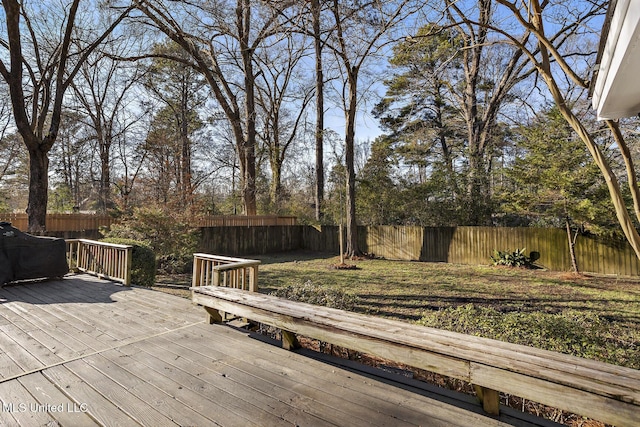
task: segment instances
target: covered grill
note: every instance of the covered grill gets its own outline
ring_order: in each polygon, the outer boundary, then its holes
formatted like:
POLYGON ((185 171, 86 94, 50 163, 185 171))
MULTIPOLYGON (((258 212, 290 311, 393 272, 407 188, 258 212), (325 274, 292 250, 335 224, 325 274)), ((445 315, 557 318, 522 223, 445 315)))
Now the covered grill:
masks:
POLYGON ((47 237, 37 237, 22 232, 7 222, 0 222, 0 285, 14 281, 44 278, 63 277, 69 270, 66 258, 66 244, 64 239, 47 237))

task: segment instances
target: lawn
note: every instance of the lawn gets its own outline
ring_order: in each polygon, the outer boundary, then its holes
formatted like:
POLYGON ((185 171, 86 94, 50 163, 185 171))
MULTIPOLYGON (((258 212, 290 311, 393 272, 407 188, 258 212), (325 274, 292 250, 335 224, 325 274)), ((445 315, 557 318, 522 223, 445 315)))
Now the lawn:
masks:
MULTIPOLYGON (((388 317, 435 327, 548 349, 640 369, 640 279, 584 275, 577 276, 566 273, 487 266, 474 266, 381 260, 376 259, 351 261, 358 269, 346 270, 331 268, 340 262, 337 258, 321 254, 301 252, 252 257, 261 260, 258 283, 261 291, 267 293, 281 292, 288 287, 320 287, 319 292, 347 293, 349 304, 347 309, 378 316, 388 317)), ((175 278, 158 278, 161 283, 177 282, 175 278)))
POLYGON ((327 289, 345 292, 356 297, 349 309, 373 315, 389 317, 446 329, 544 348, 640 369, 640 279, 582 275, 534 270, 432 263, 374 260, 349 261, 357 266, 357 270, 340 270, 331 268, 339 262, 337 258, 308 253, 295 253, 260 257, 259 284, 261 292, 272 293, 289 286, 315 285, 327 289))

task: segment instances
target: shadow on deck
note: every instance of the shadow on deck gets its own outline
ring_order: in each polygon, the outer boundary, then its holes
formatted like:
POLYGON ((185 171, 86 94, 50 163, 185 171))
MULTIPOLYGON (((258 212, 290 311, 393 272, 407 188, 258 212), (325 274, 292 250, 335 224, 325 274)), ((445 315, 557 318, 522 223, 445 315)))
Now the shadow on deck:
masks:
POLYGON ((76 275, 62 280, 6 286, 0 289, 0 420, 1 426, 82 425, 205 426, 326 426, 415 426, 554 425, 548 422, 519 413, 503 413, 499 420, 482 414, 480 406, 470 397, 432 387, 420 382, 308 351, 290 352, 265 343, 269 339, 223 325, 210 325, 204 322, 204 311, 186 299, 142 288, 129 288, 85 275, 76 275))

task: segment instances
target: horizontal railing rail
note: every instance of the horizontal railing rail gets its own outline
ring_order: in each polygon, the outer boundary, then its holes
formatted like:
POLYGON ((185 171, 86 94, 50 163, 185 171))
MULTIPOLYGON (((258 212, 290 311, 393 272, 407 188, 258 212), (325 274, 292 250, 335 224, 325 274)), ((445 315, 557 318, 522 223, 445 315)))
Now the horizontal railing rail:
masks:
POLYGON ((234 258, 201 253, 195 253, 194 257, 192 286, 194 287, 211 285, 235 288, 256 292, 258 291, 258 267, 261 261, 248 259, 234 258))
POLYGON ((131 285, 132 246, 107 243, 84 239, 70 239, 65 241, 67 242, 67 257, 70 268, 74 269, 106 279, 122 283, 127 286, 131 285))

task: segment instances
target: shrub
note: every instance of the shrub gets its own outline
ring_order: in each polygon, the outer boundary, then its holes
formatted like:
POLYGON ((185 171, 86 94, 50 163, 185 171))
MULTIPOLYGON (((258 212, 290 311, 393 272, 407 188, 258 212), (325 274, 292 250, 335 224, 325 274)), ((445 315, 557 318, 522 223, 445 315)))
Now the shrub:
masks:
POLYGON ((340 290, 313 284, 311 281, 307 281, 303 284, 297 284, 284 287, 277 290, 270 294, 291 300, 345 310, 353 310, 359 300, 357 296, 340 290))
POLYGON ((186 218, 182 218, 177 214, 169 214, 158 208, 136 208, 131 216, 119 224, 112 225, 110 230, 103 233, 106 238, 123 238, 134 239, 145 243, 152 248, 158 258, 157 263, 159 271, 167 274, 188 272, 193 263, 193 253, 197 251, 198 237, 198 229, 189 226, 186 218))
POLYGON ((517 249, 511 252, 494 250, 494 254, 490 257, 494 266, 522 267, 531 268, 538 257, 534 256, 535 252, 532 252, 531 256, 525 256, 524 249, 517 249))
POLYGON ((422 325, 519 344, 606 362, 636 369, 640 368, 640 354, 636 350, 640 344, 640 337, 621 325, 607 320, 595 314, 568 309, 558 313, 528 312, 513 312, 503 313, 492 308, 469 305, 453 307, 425 314, 417 323, 422 325))
POLYGON ((136 240, 120 238, 106 238, 101 241, 109 243, 133 246, 132 255, 132 265, 131 278, 132 284, 143 286, 151 286, 155 284, 156 266, 156 260, 154 252, 146 243, 136 240))

